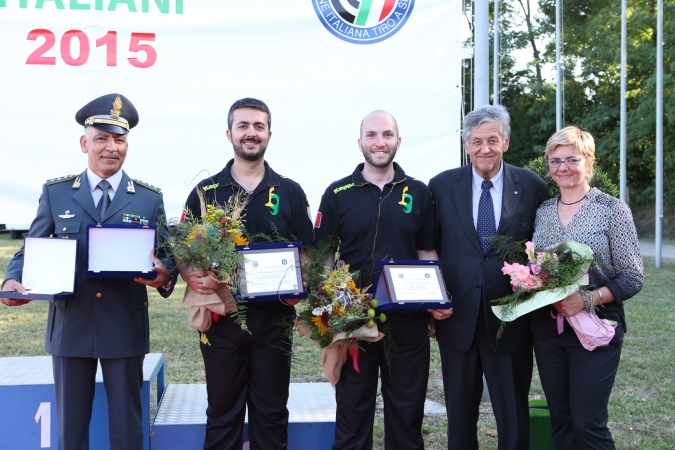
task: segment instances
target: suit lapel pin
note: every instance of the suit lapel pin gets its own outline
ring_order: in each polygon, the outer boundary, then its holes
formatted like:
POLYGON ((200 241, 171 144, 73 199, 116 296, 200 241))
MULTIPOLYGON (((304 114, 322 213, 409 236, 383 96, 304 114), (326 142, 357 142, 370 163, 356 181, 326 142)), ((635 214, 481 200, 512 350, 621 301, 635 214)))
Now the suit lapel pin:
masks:
POLYGON ((127 188, 127 192, 131 193, 135 193, 135 189, 134 185, 132 181, 129 181, 128 184, 127 188))
POLYGON ((81 184, 81 179, 80 177, 76 177, 73 183, 72 188, 73 189, 79 189, 81 184))
POLYGON ((517 195, 518 193, 518 191, 514 191, 514 194, 517 195))
POLYGON ((68 210, 67 209, 63 215, 59 215, 59 217, 65 219, 69 219, 75 217, 75 214, 70 214, 70 211, 68 210))

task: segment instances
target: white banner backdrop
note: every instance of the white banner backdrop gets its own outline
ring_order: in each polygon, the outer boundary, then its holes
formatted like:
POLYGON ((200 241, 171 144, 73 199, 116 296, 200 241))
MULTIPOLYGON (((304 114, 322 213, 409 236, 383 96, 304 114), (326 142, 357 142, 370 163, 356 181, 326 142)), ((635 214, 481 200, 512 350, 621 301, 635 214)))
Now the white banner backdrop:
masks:
POLYGON ((407 173, 425 181, 440 171, 460 165, 460 121, 461 5, 459 0, 242 0, 0 0, 0 224, 28 224, 34 218, 41 186, 46 179, 83 172, 87 162, 78 145, 83 129, 73 120, 77 110, 92 99, 115 91, 126 95, 139 110, 140 124, 131 131, 124 170, 130 175, 162 188, 168 217, 180 216, 182 205, 192 187, 202 179, 221 170, 234 153, 226 137, 228 108, 238 98, 253 97, 266 101, 272 112, 272 138, 265 157, 274 170, 299 182, 307 193, 314 215, 327 184, 352 172, 363 159, 357 145, 361 119, 372 110, 384 109, 398 119, 402 144, 396 159, 407 173))

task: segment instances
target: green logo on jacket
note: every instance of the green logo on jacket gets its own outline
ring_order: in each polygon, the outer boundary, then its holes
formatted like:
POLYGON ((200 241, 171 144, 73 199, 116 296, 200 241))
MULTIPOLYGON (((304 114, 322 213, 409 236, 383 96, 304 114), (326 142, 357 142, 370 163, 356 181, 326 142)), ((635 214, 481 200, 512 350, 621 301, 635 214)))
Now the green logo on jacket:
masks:
POLYGON ((404 206, 403 207, 403 211, 407 214, 408 214, 412 211, 413 203, 413 197, 412 195, 407 193, 408 192, 408 188, 407 186, 403 189, 401 201, 397 203, 404 206))
POLYGON ((271 215, 277 215, 279 207, 280 199, 278 195, 274 193, 274 187, 270 187, 269 191, 269 195, 268 202, 264 205, 271 208, 271 212, 270 210, 271 215))

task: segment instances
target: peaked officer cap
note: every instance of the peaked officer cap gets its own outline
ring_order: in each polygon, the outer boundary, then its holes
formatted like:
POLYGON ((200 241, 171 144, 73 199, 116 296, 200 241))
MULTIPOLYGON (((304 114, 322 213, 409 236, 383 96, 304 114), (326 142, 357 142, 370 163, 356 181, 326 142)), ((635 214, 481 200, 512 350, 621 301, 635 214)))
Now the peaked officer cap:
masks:
POLYGON ((79 110, 76 114, 75 119, 81 125, 86 127, 91 126, 101 130, 116 134, 127 134, 129 130, 137 125, 139 120, 138 112, 132 103, 124 96, 120 94, 113 93, 98 98, 90 102, 79 110))

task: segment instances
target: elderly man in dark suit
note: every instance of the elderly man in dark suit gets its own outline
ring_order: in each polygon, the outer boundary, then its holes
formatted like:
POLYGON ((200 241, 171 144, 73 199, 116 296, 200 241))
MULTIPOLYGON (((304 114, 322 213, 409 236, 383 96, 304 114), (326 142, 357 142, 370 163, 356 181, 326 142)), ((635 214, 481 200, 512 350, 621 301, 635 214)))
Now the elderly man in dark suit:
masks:
MULTIPOLYGON (((163 199, 159 189, 138 180, 133 180, 121 170, 127 151, 127 134, 138 122, 138 114, 132 103, 122 95, 110 94, 91 101, 76 114, 76 121, 86 129, 80 140, 81 151, 87 155, 88 168, 84 173, 49 180, 44 184, 36 216, 30 228, 29 236, 77 239, 77 269, 74 298, 50 302, 44 348, 52 356, 59 430, 59 450, 89 449, 89 431, 97 365, 100 360, 108 404, 111 449, 143 449, 143 435, 140 391, 142 386, 144 355, 149 352, 148 298, 145 284, 157 289, 165 298, 172 292, 172 260, 160 251, 160 259, 151 254, 157 275, 155 279, 84 278, 87 258, 86 233, 88 223, 121 224, 123 214, 137 215, 154 224, 164 215, 163 199)), ((24 251, 23 247, 10 262, 2 290, 26 292, 21 283, 24 251)), ((1 298, 2 302, 10 306, 18 306, 29 301, 1 298)), ((168 236, 165 228, 159 240, 165 240, 168 236)))
POLYGON ((466 115, 462 138, 472 164, 443 172, 432 179, 429 185, 435 200, 438 239, 437 246, 442 262, 444 278, 454 301, 454 312, 450 318, 437 322, 437 339, 441 355, 448 424, 448 448, 460 450, 478 449, 477 426, 482 389, 482 373, 486 379, 497 423, 499 450, 529 448, 529 425, 528 398, 533 364, 529 314, 507 325, 501 338, 497 339, 499 320, 492 311, 490 301, 510 294, 512 290, 508 277, 502 274, 503 260, 492 247, 490 238, 496 234, 508 236, 516 241, 531 239, 536 209, 547 197, 547 184, 533 172, 503 163, 502 156, 508 150, 510 136, 509 115, 505 107, 486 105, 466 115))

